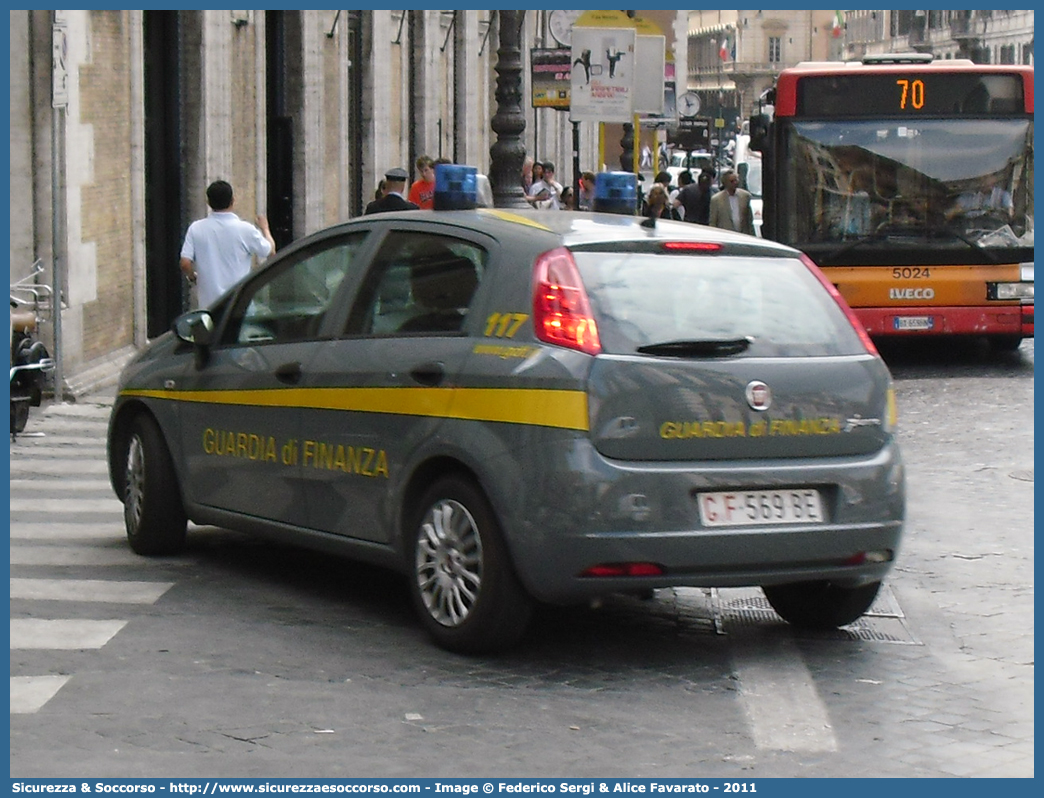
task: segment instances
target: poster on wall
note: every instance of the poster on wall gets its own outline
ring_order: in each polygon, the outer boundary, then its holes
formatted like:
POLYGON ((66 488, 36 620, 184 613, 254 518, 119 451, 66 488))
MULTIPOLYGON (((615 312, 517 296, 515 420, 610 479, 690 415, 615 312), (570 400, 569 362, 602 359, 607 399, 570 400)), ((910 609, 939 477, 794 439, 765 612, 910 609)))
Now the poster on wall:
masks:
POLYGON ((576 122, 585 121, 627 123, 632 121, 634 112, 634 90, 636 33, 634 29, 582 27, 574 26, 572 33, 570 99, 570 120, 576 122))

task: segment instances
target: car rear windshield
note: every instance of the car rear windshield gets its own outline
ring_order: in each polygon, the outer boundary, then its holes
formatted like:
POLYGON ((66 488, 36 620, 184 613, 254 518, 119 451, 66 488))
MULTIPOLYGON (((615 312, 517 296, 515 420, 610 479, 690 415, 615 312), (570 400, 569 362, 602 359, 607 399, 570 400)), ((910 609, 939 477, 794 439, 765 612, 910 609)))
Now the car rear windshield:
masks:
POLYGON ((644 348, 687 342, 742 342, 742 346, 720 351, 736 357, 829 356, 859 354, 865 351, 847 318, 816 277, 797 258, 592 251, 573 252, 594 311, 604 352, 615 354, 633 354, 644 348))

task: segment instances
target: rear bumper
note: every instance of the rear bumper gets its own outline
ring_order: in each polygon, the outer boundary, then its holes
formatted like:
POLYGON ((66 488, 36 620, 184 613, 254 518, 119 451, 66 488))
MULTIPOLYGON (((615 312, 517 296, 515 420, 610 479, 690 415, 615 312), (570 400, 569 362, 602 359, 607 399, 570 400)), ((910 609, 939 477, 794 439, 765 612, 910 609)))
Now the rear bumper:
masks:
POLYGON ((905 478, 898 450, 894 444, 867 458, 832 458, 803 463, 753 465, 734 461, 672 467, 601 460, 599 481, 545 493, 542 506, 527 517, 504 524, 517 572, 531 594, 546 602, 563 603, 614 593, 665 587, 733 587, 825 580, 854 585, 882 579, 892 566, 899 549, 905 514, 905 478), (695 495, 699 491, 767 489, 801 485, 819 487, 828 508, 825 523, 721 528, 701 526, 695 495), (663 572, 652 576, 584 576, 592 566, 621 563, 653 563, 663 572), (871 553, 871 559, 859 562, 860 553, 871 553))
POLYGON ((894 336, 943 335, 995 335, 1033 337, 1033 304, 990 307, 942 307, 936 306, 889 308, 852 308, 856 315, 871 336, 879 337, 894 336), (921 320, 927 320, 928 329, 919 329, 906 326, 909 322, 918 322, 917 326, 923 327, 921 320))

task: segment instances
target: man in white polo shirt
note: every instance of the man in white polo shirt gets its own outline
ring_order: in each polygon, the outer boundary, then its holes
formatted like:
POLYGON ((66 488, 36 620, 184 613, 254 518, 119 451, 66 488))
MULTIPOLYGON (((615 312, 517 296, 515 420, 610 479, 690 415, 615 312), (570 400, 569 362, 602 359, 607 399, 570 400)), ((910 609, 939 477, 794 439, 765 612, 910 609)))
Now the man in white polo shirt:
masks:
POLYGON ((217 180, 207 188, 206 195, 211 211, 205 219, 197 220, 189 226, 181 251, 180 266, 189 281, 197 284, 199 307, 207 308, 250 271, 254 254, 263 260, 275 251, 275 244, 265 215, 258 215, 256 226, 239 218, 232 210, 234 199, 232 186, 227 181, 217 180))

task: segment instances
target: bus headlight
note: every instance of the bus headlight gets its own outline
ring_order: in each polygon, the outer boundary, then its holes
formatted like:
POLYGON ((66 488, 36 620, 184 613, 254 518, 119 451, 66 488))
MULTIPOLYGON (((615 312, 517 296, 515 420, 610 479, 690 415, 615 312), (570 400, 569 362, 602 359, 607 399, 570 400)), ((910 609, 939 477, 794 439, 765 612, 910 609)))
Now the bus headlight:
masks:
POLYGON ((1020 282, 1016 283, 987 283, 987 295, 988 299, 997 300, 1018 300, 1024 302, 1032 302, 1034 298, 1034 286, 1033 282, 1020 282))

